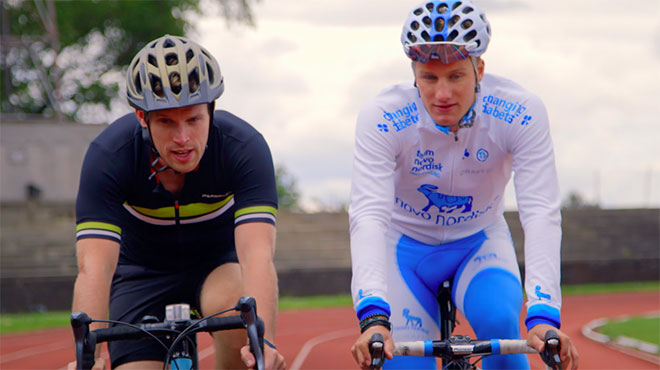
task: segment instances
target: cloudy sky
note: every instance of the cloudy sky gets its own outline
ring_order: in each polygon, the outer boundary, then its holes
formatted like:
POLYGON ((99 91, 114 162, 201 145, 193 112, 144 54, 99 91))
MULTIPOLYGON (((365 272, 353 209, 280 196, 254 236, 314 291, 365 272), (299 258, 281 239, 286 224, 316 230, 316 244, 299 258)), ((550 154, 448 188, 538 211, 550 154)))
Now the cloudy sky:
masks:
MULTIPOLYGON (((512 78, 544 99, 549 114, 562 193, 578 192, 587 202, 599 202, 603 207, 614 208, 647 206, 660 207, 660 47, 660 3, 656 0, 624 1, 616 0, 547 1, 483 0, 477 3, 485 10, 492 27, 493 37, 485 56, 486 71, 512 78)), ((283 164, 297 180, 306 209, 331 208, 348 201, 355 118, 361 106, 382 89, 394 83, 410 80, 412 75, 399 41, 402 24, 408 13, 420 1, 396 0, 262 0, 255 8, 257 28, 227 27, 221 19, 207 18, 198 21, 196 32, 190 35, 218 57, 227 88, 217 104, 248 121, 264 134, 271 147, 276 164, 283 164)), ((509 209, 516 207, 511 184, 507 190, 506 203, 509 209)))

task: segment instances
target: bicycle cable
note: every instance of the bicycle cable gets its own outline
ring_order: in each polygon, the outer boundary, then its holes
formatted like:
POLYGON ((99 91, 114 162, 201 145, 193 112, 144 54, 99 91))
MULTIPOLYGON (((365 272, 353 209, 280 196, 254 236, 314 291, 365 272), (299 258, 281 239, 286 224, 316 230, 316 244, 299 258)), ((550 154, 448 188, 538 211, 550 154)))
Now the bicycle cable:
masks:
MULTIPOLYGON (((177 336, 172 343, 168 349, 166 346, 167 352, 163 368, 163 370, 167 370, 166 369, 174 348, 182 339, 189 339, 192 343, 192 339, 186 337, 195 327, 196 327, 203 322, 218 315, 233 311, 238 309, 238 304, 233 307, 205 317, 195 322, 187 328, 180 332, 177 336)), ((178 370, 178 364, 174 363, 176 364, 178 370)))

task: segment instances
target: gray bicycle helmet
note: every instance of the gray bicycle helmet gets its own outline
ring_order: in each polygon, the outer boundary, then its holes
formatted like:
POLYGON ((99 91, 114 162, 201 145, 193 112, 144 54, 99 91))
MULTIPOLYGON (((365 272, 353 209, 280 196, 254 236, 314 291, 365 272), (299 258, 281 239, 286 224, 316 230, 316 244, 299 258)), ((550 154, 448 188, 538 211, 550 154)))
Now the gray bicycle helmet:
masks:
POLYGON ((148 43, 133 59, 129 66, 127 73, 127 95, 129 104, 135 108, 143 110, 147 112, 155 110, 181 107, 214 102, 223 92, 224 88, 223 79, 219 66, 215 58, 205 49, 198 44, 183 37, 166 35, 148 43))
POLYGON ((478 57, 486 51, 491 35, 490 26, 483 11, 469 0, 427 0, 411 11, 404 25, 401 36, 402 45, 407 56, 414 57, 410 50, 412 46, 436 44, 448 44, 458 46, 464 46, 470 57, 478 57))

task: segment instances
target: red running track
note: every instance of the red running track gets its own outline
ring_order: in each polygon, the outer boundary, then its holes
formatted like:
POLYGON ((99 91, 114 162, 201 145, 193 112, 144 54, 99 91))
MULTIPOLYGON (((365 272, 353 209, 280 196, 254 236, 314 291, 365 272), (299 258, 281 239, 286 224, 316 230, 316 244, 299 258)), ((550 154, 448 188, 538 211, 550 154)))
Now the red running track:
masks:
MULTIPOLYGON (((350 353, 350 348, 358 334, 357 321, 351 308, 334 308, 283 312, 279 314, 276 342, 290 369, 356 369, 355 364, 350 353)), ((580 369, 660 369, 657 365, 614 350, 601 344, 593 342, 582 336, 581 328, 594 319, 605 317, 612 317, 628 314, 638 314, 660 310, 660 292, 626 293, 604 295, 568 296, 564 298, 563 309, 563 329, 572 338, 580 353, 580 369)), ((26 334, 6 335, 0 337, 0 369, 64 369, 69 360, 73 357, 73 341, 70 329, 59 329, 26 334)), ((202 368, 211 369, 213 364, 213 352, 209 335, 201 334, 198 336, 202 368)), ((465 320, 459 317, 461 323, 456 330, 457 334, 473 334, 465 320)), ((535 355, 529 355, 533 370, 543 368, 540 359, 535 355)))

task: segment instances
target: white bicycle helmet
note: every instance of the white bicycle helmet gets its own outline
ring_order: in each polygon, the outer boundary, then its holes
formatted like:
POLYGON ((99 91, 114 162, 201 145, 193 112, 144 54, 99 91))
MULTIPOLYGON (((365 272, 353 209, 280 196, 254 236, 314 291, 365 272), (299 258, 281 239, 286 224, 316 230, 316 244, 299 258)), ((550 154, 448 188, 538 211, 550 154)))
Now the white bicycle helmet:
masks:
MULTIPOLYGON (((415 46, 426 45, 451 45, 464 48, 470 57, 478 57, 486 51, 491 35, 490 26, 483 11, 469 0, 427 0, 422 3, 410 13, 403 27, 401 38, 402 45, 407 56, 414 60, 418 60, 415 46)), ((432 53, 429 58, 443 58, 432 53)), ((464 59, 467 55, 455 59, 464 59)))
POLYGON ((216 59, 206 50, 198 44, 183 37, 166 35, 148 43, 133 59, 129 66, 127 73, 127 95, 129 104, 138 109, 148 112, 160 109, 174 108, 214 102, 224 91, 223 77, 216 59))

